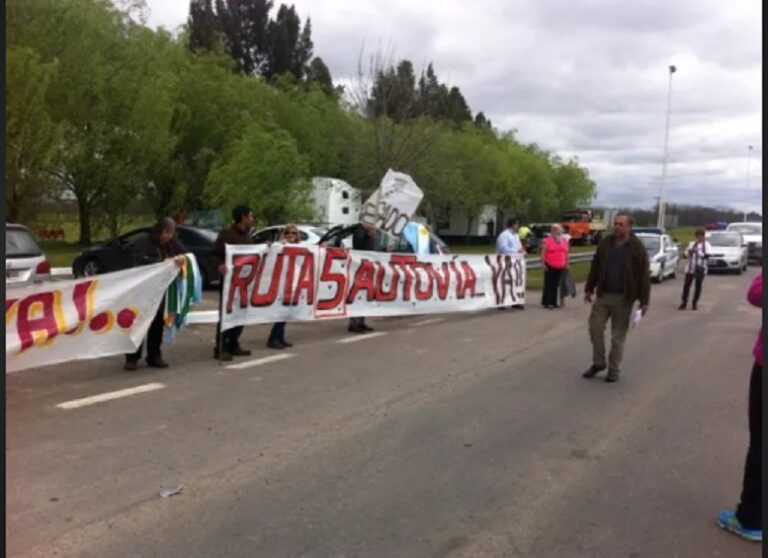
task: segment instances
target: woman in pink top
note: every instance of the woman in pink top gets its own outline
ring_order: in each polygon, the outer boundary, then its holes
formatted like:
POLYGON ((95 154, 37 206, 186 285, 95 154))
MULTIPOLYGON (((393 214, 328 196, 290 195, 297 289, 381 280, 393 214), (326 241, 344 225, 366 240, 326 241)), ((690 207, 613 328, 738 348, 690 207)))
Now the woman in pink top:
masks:
POLYGON ((560 224, 553 224, 551 228, 551 234, 543 239, 541 258, 544 271, 544 282, 542 294, 542 305, 549 310, 558 306, 558 293, 560 286, 562 271, 568 268, 569 254, 569 241, 562 236, 562 230, 560 224))
MULTIPOLYGON (((720 512, 717 525, 751 541, 762 541, 762 361, 762 327, 752 353, 755 360, 751 376, 749 391, 749 446, 747 454, 740 502, 736 510, 727 509, 720 512)), ((752 305, 762 308, 762 272, 754 280, 748 292, 747 299, 752 305)))

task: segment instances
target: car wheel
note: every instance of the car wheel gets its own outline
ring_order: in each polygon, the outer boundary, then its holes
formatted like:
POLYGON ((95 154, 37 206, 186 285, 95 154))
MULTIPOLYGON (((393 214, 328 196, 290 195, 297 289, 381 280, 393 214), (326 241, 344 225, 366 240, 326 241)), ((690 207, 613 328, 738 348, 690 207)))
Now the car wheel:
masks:
POLYGON ((84 264, 82 268, 82 276, 86 277, 98 275, 105 272, 104 267, 99 260, 92 258, 87 260, 84 264))

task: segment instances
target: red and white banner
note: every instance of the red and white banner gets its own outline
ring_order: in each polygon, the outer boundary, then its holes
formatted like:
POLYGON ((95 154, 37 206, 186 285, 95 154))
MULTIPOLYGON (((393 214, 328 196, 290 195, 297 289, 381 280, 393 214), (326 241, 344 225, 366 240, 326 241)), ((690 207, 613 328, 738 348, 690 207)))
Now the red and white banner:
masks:
POLYGON ((275 244, 271 246, 261 245, 226 245, 227 273, 224 280, 222 317, 223 329, 249 324, 282 321, 301 321, 353 317, 391 316, 472 311, 501 306, 525 303, 525 263, 523 255, 421 255, 355 251, 327 247, 275 244))
POLYGON ((166 290, 180 270, 172 260, 162 263, 103 275, 86 279, 43 283, 25 287, 6 287, 6 371, 10 372, 72 360, 83 360, 136 351, 144 338, 166 290))

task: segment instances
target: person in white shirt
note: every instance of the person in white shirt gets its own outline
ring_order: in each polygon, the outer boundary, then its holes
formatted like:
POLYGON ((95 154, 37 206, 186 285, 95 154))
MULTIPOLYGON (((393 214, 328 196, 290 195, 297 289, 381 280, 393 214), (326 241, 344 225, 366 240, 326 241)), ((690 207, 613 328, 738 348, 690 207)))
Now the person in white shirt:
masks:
MULTIPOLYGON (((508 255, 525 254, 525 250, 521 241, 517 233, 520 224, 519 219, 512 217, 507 220, 507 228, 498 235, 496 243, 497 254, 502 255, 508 255)), ((516 304, 511 307, 523 310, 524 304, 516 304)), ((498 308, 504 310, 503 305, 498 308)))
POLYGON ((496 243, 497 250, 497 254, 518 254, 525 253, 522 243, 517 232, 519 225, 519 220, 516 218, 510 218, 507 222, 507 228, 498 235, 496 243))
POLYGON ((701 293, 703 281, 707 271, 707 260, 711 252, 711 246, 705 239, 705 231, 702 229, 697 229, 695 233, 695 240, 690 243, 686 251, 687 255, 686 271, 682 296, 682 302, 678 309, 685 310, 687 307, 691 284, 694 283, 694 295, 692 301, 692 309, 696 310, 701 293))

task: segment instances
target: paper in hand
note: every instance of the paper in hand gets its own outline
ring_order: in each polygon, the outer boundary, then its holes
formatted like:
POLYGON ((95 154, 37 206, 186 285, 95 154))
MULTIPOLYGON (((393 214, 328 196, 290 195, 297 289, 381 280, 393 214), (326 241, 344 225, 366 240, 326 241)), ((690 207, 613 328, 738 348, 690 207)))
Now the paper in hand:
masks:
POLYGON ((638 308, 633 313, 631 324, 633 328, 636 328, 639 324, 643 317, 642 309, 638 308))

